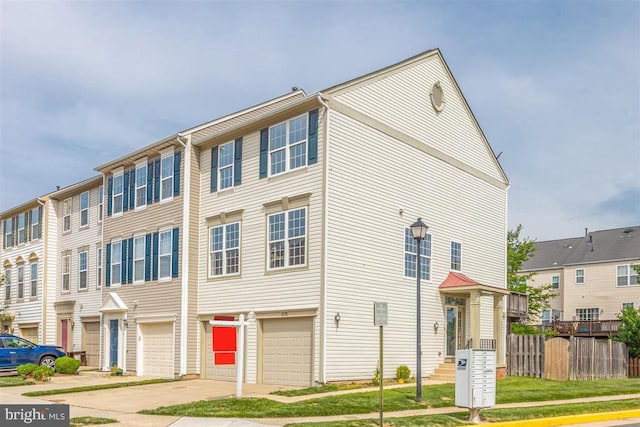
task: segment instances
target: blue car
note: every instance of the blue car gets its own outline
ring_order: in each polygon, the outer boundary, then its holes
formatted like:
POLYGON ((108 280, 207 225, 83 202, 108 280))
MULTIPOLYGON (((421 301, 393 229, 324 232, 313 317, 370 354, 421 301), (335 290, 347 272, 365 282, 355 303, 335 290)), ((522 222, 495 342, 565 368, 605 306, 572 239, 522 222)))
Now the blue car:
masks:
POLYGON ((30 363, 48 366, 53 369, 55 366, 55 360, 59 357, 67 355, 63 348, 58 346, 42 345, 35 344, 23 338, 9 334, 0 334, 0 371, 15 371, 18 366, 30 363))

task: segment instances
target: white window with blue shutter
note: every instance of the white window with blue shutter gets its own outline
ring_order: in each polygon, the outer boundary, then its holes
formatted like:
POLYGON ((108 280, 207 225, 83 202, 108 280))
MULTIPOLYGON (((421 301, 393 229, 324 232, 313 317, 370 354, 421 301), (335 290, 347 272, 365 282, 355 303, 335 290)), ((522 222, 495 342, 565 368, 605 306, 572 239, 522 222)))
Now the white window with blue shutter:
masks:
POLYGON ((211 177, 210 188, 211 192, 220 191, 241 185, 242 149, 242 136, 232 141, 213 147, 211 153, 211 177))
POLYGON ((135 178, 135 189, 133 193, 134 204, 134 209, 136 210, 145 208, 147 204, 147 190, 148 176, 147 178, 148 167, 146 157, 144 160, 136 162, 136 166, 134 178, 135 178))
POLYGON ((110 269, 110 283, 108 280, 106 285, 115 286, 122 284, 122 254, 123 246, 122 241, 115 241, 110 244, 110 257, 107 261, 108 265, 110 260, 110 266, 106 267, 110 269))
POLYGON ((124 199, 123 201, 124 193, 124 175, 122 172, 121 174, 113 176, 112 188, 111 207, 111 215, 115 216, 123 214, 124 199))

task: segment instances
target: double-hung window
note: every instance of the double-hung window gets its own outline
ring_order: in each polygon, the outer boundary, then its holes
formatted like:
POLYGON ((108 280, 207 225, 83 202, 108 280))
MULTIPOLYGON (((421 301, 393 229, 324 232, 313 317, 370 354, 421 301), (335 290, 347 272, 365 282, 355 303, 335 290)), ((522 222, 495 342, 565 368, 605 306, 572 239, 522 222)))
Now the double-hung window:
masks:
POLYGON ((135 208, 141 208, 146 206, 147 200, 147 165, 145 164, 141 166, 136 168, 135 175, 135 208))
POLYGON ((101 287, 102 279, 102 247, 98 247, 96 253, 96 287, 99 288, 101 287))
POLYGON ((78 290, 87 290, 87 281, 88 267, 87 269, 88 251, 83 251, 78 254, 79 271, 79 275, 78 290))
POLYGON ((239 222, 226 224, 210 228, 210 276, 220 276, 231 275, 239 273, 240 226, 239 222))
POLYGON ((70 292, 70 255, 64 255, 62 258, 62 292, 70 292))
POLYGON ((560 277, 559 275, 555 275, 553 276, 552 277, 552 289, 556 290, 560 288, 560 277))
POLYGON ((5 247, 14 246, 13 223, 14 222, 13 218, 7 218, 5 221, 5 233, 6 231, 5 238, 5 247))
POLYGON ((33 210, 32 208, 31 219, 31 239, 33 240, 39 238, 40 234, 40 209, 38 208, 34 208, 33 210))
POLYGON ((37 262, 33 262, 30 266, 30 284, 31 292, 30 296, 32 297, 36 297, 37 296, 38 274, 38 264, 37 262))
POLYGON ((629 265, 618 265, 617 268, 617 278, 616 285, 619 287, 627 286, 636 285, 640 284, 638 281, 638 272, 633 268, 629 265))
MULTIPOLYGON (((410 228, 406 226, 404 234, 405 239, 404 246, 404 273, 405 277, 411 277, 416 278, 417 262, 417 248, 416 241, 412 236, 410 228)), ((420 259, 421 279, 430 280, 431 244, 431 234, 426 234, 424 239, 420 241, 420 259)))
POLYGON ((268 216, 268 269, 278 269, 306 265, 306 235, 307 231, 306 220, 306 208, 302 208, 276 213, 268 216))
POLYGON ((576 309, 576 316, 579 321, 598 321, 599 319, 599 309, 597 308, 578 308, 580 309, 576 309))
POLYGON ((98 223, 102 222, 103 218, 104 195, 104 189, 101 185, 98 189, 98 223))
POLYGON ((123 210, 123 206, 124 200, 123 201, 124 183, 124 178, 123 174, 121 174, 113 177, 113 193, 112 197, 113 215, 122 214, 123 210))
POLYGON ((17 268, 17 290, 18 294, 17 297, 19 300, 24 298, 24 266, 20 264, 17 268))
POLYGON ((167 230, 159 233, 159 249, 158 253, 159 263, 159 280, 171 278, 172 272, 172 230, 167 230))
POLYGON ((575 283, 578 284, 584 284, 585 282, 585 273, 584 269, 576 269, 575 272, 575 283))
POLYGON ((146 244, 146 240, 145 236, 140 236, 133 238, 133 282, 144 282, 145 278, 145 260, 146 244))
POLYGON ((67 232, 71 230, 71 222, 72 202, 72 198, 68 198, 63 201, 63 232, 67 232))
POLYGON ((173 183, 174 177, 174 154, 161 158, 161 171, 160 182, 161 186, 160 197, 161 200, 171 199, 173 196, 174 187, 173 183))
POLYGON ((456 271, 461 271, 461 243, 453 241, 451 243, 451 252, 450 254, 451 258, 450 269, 456 271))
POLYGON ((26 215, 27 214, 23 213, 18 215, 17 219, 18 237, 18 244, 24 243, 26 240, 26 215))
POLYGON ((308 115, 303 115, 269 128, 269 166, 270 175, 275 175, 306 166, 307 162, 307 139, 308 115))
POLYGON ((83 227, 88 225, 89 217, 89 192, 87 191, 80 194, 80 226, 83 227))
POLYGON ((233 187, 234 183, 234 149, 235 143, 232 141, 227 143, 220 145, 218 159, 218 176, 219 180, 218 189, 222 190, 233 187))
POLYGON ((111 285, 120 285, 122 280, 122 241, 116 241, 111 244, 111 270, 110 275, 111 281, 111 285))
POLYGON ((9 268, 5 268, 5 301, 10 301, 11 297, 11 269, 9 268))

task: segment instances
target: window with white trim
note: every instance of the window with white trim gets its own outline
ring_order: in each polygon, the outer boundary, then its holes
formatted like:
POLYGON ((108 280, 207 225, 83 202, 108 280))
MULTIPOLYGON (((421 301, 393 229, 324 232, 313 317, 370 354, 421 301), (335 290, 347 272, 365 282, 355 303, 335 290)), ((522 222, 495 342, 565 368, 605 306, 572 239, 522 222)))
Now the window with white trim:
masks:
MULTIPOLYGON (((405 227, 404 236, 404 276, 409 277, 416 278, 417 258, 417 248, 416 241, 413 236, 409 227, 405 227)), ((431 242, 432 237, 428 232, 420 243, 420 255, 421 279, 430 280, 431 242)))
POLYGON ((218 177, 219 181, 217 189, 222 190, 233 187, 234 183, 234 151, 235 141, 229 142, 219 146, 218 159, 218 177))
POLYGON ((62 292, 70 292, 70 255, 64 255, 62 258, 62 292))
POLYGON ((11 297, 11 268, 5 268, 5 292, 4 297, 5 295, 5 301, 10 301, 11 297))
POLYGON ((123 201, 124 183, 124 176, 125 175, 121 174, 113 177, 113 182, 112 205, 112 215, 118 215, 123 213, 123 207, 124 199, 123 201))
POLYGON ((5 219, 5 227, 6 231, 5 238, 5 247, 13 246, 14 244, 13 227, 13 218, 9 218, 5 219))
POLYGON ((40 209, 38 208, 34 208, 33 210, 32 208, 31 219, 31 238, 32 240, 37 239, 39 238, 40 232, 40 209))
POLYGON ((161 170, 160 183, 161 187, 160 194, 160 199, 162 200, 171 199, 173 196, 174 162, 174 154, 161 158, 161 170))
POLYGON ((306 264, 306 235, 307 231, 306 222, 306 207, 285 211, 269 215, 268 218, 268 240, 267 244, 268 258, 268 270, 279 269, 297 266, 301 266, 306 264))
POLYGON ((461 271, 461 243, 453 241, 451 241, 451 261, 450 266, 451 270, 457 271, 461 271))
POLYGON ((122 280, 121 276, 122 272, 122 241, 116 241, 111 243, 111 285, 120 285, 122 280))
POLYGON ((103 215, 104 197, 104 189, 101 185, 98 189, 98 223, 101 223, 103 219, 103 215))
POLYGON ((633 309, 635 308, 635 306, 634 302, 623 302, 621 305, 621 309, 624 310, 628 308, 633 309))
POLYGON ((239 259, 240 237, 240 222, 226 224, 210 228, 210 243, 209 260, 210 264, 209 268, 210 276, 221 276, 239 274, 239 259))
POLYGON ((26 240, 26 213, 22 213, 17 216, 18 239, 18 244, 24 243, 26 240))
POLYGON ((89 191, 86 191, 80 194, 80 226, 82 227, 88 225, 89 213, 89 191))
POLYGON ((146 241, 145 236, 139 236, 133 238, 133 282, 144 282, 145 276, 145 261, 146 241))
POLYGON ((136 168, 135 175, 135 208, 137 209, 146 206, 147 202, 147 165, 145 164, 141 166, 136 168))
POLYGON ((636 285, 639 285, 638 278, 639 280, 638 272, 630 265, 618 265, 617 268, 617 277, 616 286, 620 287, 636 285))
POLYGON ((172 272, 171 268, 172 260, 172 230, 165 231, 161 231, 159 234, 159 249, 158 253, 159 263, 159 279, 170 279, 172 272))
POLYGON ((559 289, 560 287, 560 276, 558 275, 553 275, 552 278, 552 289, 559 289))
POLYGON ((96 288, 100 288, 101 287, 102 277, 102 247, 98 247, 96 253, 96 288))
POLYGON ((303 115, 269 128, 269 175, 275 175, 306 166, 307 160, 308 114, 303 115))
POLYGON ((585 273, 584 269, 576 269, 575 272, 575 283, 578 284, 584 284, 585 282, 585 273))
POLYGON ((32 262, 30 266, 30 285, 31 291, 30 295, 31 297, 35 297, 37 296, 38 274, 38 263, 36 262, 32 262))
POLYGON ((576 317, 578 321, 599 321, 599 308, 580 308, 576 310, 576 317))
POLYGON ((23 299, 24 297, 24 266, 22 265, 18 265, 17 270, 17 296, 18 300, 23 299))
POLYGON ((72 202, 72 198, 68 198, 63 201, 63 232, 67 232, 71 230, 71 222, 72 202))
POLYGON ((86 290, 87 288, 88 262, 87 264, 88 258, 88 251, 83 251, 78 254, 79 279, 78 286, 78 290, 86 290))

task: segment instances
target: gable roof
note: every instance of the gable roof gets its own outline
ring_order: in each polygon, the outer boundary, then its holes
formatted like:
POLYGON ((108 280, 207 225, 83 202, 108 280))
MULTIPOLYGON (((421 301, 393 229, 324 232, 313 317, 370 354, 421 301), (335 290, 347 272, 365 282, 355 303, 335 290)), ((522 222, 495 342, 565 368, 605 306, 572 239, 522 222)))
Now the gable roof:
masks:
POLYGON ((551 269, 558 269, 564 266, 607 262, 640 260, 640 226, 633 226, 606 230, 602 230, 590 232, 581 237, 535 242, 536 252, 532 258, 523 263, 521 272, 551 269))

